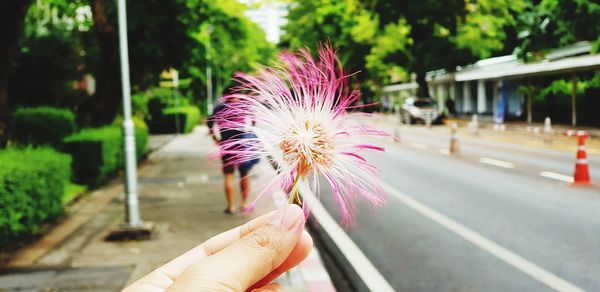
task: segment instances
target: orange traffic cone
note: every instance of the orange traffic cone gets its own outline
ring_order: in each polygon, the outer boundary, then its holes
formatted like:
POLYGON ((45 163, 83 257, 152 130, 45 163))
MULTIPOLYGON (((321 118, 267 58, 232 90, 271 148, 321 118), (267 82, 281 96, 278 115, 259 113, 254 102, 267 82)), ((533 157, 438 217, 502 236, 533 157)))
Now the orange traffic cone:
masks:
POLYGON ((585 147, 585 141, 588 136, 588 134, 582 131, 577 133, 578 139, 577 157, 575 166, 574 179, 573 185, 590 185, 591 183, 590 179, 586 152, 585 147))

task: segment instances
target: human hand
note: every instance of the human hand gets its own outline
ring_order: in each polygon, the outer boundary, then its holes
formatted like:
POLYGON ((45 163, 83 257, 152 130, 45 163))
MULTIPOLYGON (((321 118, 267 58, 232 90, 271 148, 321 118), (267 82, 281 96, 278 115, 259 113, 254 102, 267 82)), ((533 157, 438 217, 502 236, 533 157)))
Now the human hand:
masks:
POLYGON ((312 248, 312 237, 302 229, 305 222, 302 210, 296 205, 288 205, 285 209, 267 214, 257 218, 243 225, 220 234, 210 239, 160 267, 123 290, 124 292, 143 291, 278 291, 282 289, 280 285, 270 282, 305 259, 312 248))

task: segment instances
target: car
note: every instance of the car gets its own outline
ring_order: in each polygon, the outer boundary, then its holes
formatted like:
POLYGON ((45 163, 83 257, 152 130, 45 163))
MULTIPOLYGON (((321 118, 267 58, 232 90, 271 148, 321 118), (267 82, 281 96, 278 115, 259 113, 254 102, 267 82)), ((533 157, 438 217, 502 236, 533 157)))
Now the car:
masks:
POLYGON ((443 122, 443 113, 437 106, 436 101, 432 98, 409 97, 405 99, 400 111, 401 119, 405 124, 414 124, 420 122, 427 123, 428 120, 433 124, 439 124, 443 122))

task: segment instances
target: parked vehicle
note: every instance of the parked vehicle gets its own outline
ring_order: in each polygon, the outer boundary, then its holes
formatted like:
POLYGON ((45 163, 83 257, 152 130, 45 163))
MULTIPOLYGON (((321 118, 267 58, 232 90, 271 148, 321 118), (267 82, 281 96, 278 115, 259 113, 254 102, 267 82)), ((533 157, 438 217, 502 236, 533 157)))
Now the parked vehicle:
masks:
POLYGON ((401 108, 400 113, 403 123, 408 124, 414 124, 420 122, 427 123, 428 120, 433 124, 438 124, 442 123, 444 118, 443 113, 438 107, 436 101, 432 98, 424 98, 410 97, 405 100, 401 108))

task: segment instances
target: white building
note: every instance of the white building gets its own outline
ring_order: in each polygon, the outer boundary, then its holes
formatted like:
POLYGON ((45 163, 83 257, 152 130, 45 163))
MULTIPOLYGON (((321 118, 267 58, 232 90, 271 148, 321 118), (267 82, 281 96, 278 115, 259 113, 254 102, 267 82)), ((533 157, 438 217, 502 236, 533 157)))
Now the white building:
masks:
POLYGON ((265 31, 266 37, 269 42, 276 43, 280 42, 280 38, 285 32, 282 28, 287 22, 288 8, 288 4, 282 2, 274 1, 246 0, 238 0, 242 3, 246 4, 249 7, 245 14, 249 19, 255 23, 265 31))
MULTIPOLYGON (((529 78, 552 75, 565 74, 572 74, 574 83, 578 72, 592 72, 600 70, 600 54, 592 55, 590 42, 581 42, 554 51, 546 55, 544 60, 532 63, 524 63, 513 55, 503 56, 481 60, 471 65, 461 68, 454 72, 447 72, 443 70, 428 72, 427 79, 430 93, 438 102, 439 108, 444 109, 448 99, 452 100, 456 113, 460 115, 476 114, 493 117, 495 123, 503 123, 506 117, 526 117, 527 122, 532 122, 532 105, 531 96, 527 97, 517 89, 519 85, 527 84, 529 78)), ((392 104, 399 104, 404 98, 415 95, 418 86, 416 82, 388 85, 383 88, 383 94, 391 100, 392 104)), ((571 109, 572 125, 576 125, 577 121, 576 100, 576 91, 572 93, 571 109)))

